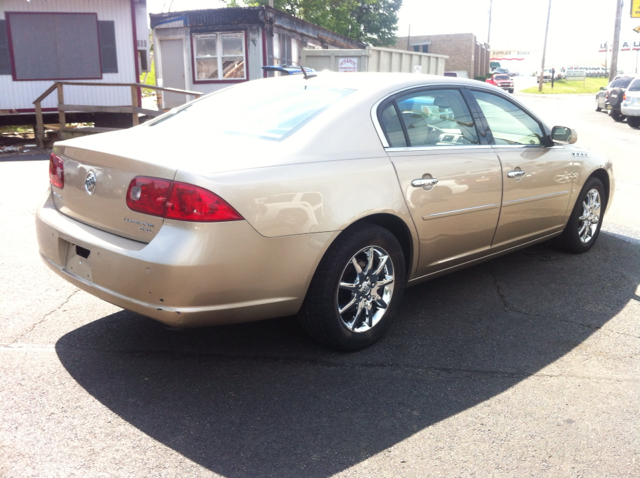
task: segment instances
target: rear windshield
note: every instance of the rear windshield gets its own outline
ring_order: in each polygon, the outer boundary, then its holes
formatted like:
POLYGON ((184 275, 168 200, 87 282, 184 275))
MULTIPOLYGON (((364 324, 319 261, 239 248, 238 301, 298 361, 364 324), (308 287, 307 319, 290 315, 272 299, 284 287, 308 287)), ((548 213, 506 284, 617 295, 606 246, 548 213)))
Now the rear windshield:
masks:
POLYGON ((628 91, 640 91, 640 78, 636 78, 629 86, 628 91))
POLYGON ((206 96, 183 107, 178 108, 149 123, 149 127, 165 128, 173 134, 181 134, 192 135, 196 132, 207 134, 216 133, 236 134, 274 140, 280 140, 293 133, 318 114, 354 90, 308 85, 292 84, 286 81, 279 85, 272 82, 268 88, 265 84, 260 87, 232 87, 215 94, 206 96))
POLYGON ((618 87, 624 88, 628 87, 631 82, 633 79, 633 77, 622 77, 617 79, 616 79, 610 84, 609 88, 613 88, 618 87))
POLYGON ((510 80, 510 77, 507 75, 496 75, 495 78, 497 80, 510 80))

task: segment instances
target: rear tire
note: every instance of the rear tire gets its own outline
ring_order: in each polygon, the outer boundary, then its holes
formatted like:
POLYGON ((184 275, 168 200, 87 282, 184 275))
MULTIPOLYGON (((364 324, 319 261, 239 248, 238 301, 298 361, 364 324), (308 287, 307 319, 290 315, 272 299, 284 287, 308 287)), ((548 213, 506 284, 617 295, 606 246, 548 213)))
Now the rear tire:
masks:
POLYGON ((639 128, 640 126, 640 116, 628 116, 627 118, 627 122, 630 127, 635 128, 639 128))
POLYGON ((561 250, 577 254, 584 253, 591 249, 598 237, 602 223, 606 202, 606 198, 602 182, 598 178, 592 177, 587 182, 582 189, 579 195, 567 224, 561 236, 557 237, 556 244, 561 250))
POLYGON ((617 122, 621 122, 624 121, 625 117, 619 111, 615 110, 609 110, 609 114, 612 119, 617 122))
POLYGON ((401 301, 406 281, 405 262, 403 251, 395 236, 385 229, 377 225, 362 223, 345 230, 327 250, 314 275, 298 318, 305 331, 315 339, 328 346, 346 352, 356 351, 371 345, 381 338, 390 326, 401 301))

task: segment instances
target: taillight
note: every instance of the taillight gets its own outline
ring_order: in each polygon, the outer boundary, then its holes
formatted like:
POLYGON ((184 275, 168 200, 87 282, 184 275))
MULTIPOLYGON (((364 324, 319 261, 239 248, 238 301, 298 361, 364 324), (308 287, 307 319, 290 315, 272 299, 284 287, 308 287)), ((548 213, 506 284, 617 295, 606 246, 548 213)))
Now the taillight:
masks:
POLYGON ((623 101, 626 101, 627 100, 626 93, 626 91, 623 95, 623 101))
POLYGON ((243 220, 242 216, 234 210, 231 206, 218 196, 210 191, 190 184, 153 178, 139 177, 133 179, 128 188, 126 201, 127 205, 131 210, 151 215, 184 221, 205 222, 217 222, 243 220))
POLYGON ((605 99, 608 99, 609 97, 609 91, 607 91, 605 95, 605 99))
POLYGON ((58 156, 52 153, 50 156, 49 173, 50 178, 50 182, 52 185, 62 189, 64 188, 64 167, 63 160, 58 156))
POLYGON ((154 178, 139 177, 133 179, 130 184, 127 192, 126 201, 128 207, 135 211, 156 216, 163 216, 171 184, 171 181, 154 178))

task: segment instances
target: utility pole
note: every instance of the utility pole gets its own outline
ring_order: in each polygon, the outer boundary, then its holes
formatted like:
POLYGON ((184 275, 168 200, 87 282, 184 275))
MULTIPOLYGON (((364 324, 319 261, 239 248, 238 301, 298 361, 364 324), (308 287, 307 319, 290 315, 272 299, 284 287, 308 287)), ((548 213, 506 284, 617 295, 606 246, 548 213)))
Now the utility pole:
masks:
POLYGON ((490 36, 491 30, 492 12, 492 0, 490 0, 489 17, 488 33, 487 38, 487 44, 490 45, 490 36))
POLYGON ((544 43, 543 50, 542 59, 542 63, 540 72, 539 83, 539 92, 542 92, 544 80, 544 73, 545 61, 547 41, 548 33, 550 18, 551 4, 551 0, 549 0, 548 12, 544 43))
POLYGON ((621 24, 622 8, 623 4, 623 0, 618 0, 617 3, 616 19, 615 22, 613 43, 612 48, 612 54, 609 79, 610 83, 614 79, 617 74, 617 65, 619 49, 619 43, 621 24))

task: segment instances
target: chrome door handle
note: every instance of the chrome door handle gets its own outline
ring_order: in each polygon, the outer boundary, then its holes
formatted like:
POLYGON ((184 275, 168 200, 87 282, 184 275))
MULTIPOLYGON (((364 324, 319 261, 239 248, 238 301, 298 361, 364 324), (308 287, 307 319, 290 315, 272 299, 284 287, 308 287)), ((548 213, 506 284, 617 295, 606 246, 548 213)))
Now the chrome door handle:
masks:
POLYGON ((410 184, 414 187, 432 187, 438 183, 438 179, 436 178, 422 178, 418 179, 414 179, 410 184))
POLYGON ((517 170, 513 170, 515 171, 509 171, 507 174, 508 178, 520 178, 526 174, 525 171, 517 170))

